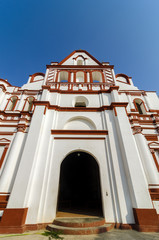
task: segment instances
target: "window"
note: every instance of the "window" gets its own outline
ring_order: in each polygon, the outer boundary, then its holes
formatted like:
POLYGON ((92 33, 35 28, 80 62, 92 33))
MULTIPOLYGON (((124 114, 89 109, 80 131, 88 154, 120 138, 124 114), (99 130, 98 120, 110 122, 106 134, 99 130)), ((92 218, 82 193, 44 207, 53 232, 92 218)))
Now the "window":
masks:
POLYGON ((17 102, 18 98, 16 97, 11 97, 7 106, 6 110, 13 111, 15 108, 15 106, 17 102))
POLYGON ((68 72, 64 71, 61 71, 60 74, 60 80, 58 80, 62 83, 64 83, 68 82, 68 72))
POLYGON ((32 111, 33 105, 33 103, 34 97, 30 97, 26 99, 26 102, 24 106, 24 111, 32 111))
POLYGON ((97 83, 102 82, 102 73, 97 71, 93 72, 92 73, 92 77, 93 83, 97 83))
POLYGON ((135 99, 134 102, 136 109, 139 113, 140 114, 146 114, 146 110, 144 104, 144 102, 140 99, 135 99))
POLYGON ((83 65, 83 60, 77 60, 77 65, 83 65))
POLYGON ((141 107, 139 103, 136 103, 136 104, 139 114, 143 114, 141 107))

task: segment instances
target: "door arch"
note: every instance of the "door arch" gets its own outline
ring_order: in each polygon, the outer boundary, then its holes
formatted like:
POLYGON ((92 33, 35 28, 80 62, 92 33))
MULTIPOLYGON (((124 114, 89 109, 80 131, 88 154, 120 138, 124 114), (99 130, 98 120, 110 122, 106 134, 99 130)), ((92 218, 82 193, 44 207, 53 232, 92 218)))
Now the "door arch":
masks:
POLYGON ((98 164, 94 157, 87 153, 82 151, 78 151, 71 153, 65 158, 61 164, 60 173, 59 189, 58 202, 58 211, 66 212, 77 213, 88 215, 104 216, 103 215, 102 207, 101 192, 100 175, 99 168, 98 164))

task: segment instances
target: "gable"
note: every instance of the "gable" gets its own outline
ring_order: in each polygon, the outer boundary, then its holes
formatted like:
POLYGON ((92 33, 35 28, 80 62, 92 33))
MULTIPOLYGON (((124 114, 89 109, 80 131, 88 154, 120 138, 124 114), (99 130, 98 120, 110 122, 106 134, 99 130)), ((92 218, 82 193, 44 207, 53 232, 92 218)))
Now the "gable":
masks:
POLYGON ((99 65, 102 65, 99 61, 86 51, 84 50, 76 50, 74 51, 58 64, 61 65, 97 65, 95 66, 99 65))

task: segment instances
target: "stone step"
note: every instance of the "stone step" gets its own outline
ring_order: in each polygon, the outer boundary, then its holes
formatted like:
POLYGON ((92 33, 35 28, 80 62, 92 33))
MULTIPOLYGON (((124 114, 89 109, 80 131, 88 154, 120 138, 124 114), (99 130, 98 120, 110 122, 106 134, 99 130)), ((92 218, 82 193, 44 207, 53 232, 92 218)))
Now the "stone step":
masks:
POLYGON ((105 220, 104 218, 96 217, 88 217, 82 218, 84 217, 69 218, 65 217, 63 218, 56 218, 53 223, 55 225, 67 227, 74 228, 83 228, 92 227, 101 226, 105 224, 105 220))
POLYGON ((51 224, 46 227, 47 230, 52 231, 60 232, 60 234, 77 235, 83 235, 98 234, 103 233, 109 231, 114 228, 114 224, 105 224, 101 226, 89 227, 78 228, 72 227, 59 226, 54 224, 51 224))

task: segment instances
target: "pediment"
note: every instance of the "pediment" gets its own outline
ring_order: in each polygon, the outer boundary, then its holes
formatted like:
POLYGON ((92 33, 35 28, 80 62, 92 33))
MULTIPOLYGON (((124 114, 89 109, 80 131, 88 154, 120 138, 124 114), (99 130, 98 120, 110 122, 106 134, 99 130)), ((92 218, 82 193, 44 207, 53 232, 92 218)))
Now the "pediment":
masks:
POLYGON ((81 61, 81 63, 83 62, 85 63, 80 65, 94 65, 98 66, 102 65, 99 61, 86 51, 84 50, 76 50, 74 51, 60 62, 59 65, 78 65, 77 63, 81 61))

